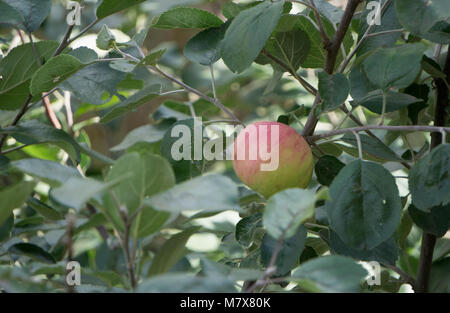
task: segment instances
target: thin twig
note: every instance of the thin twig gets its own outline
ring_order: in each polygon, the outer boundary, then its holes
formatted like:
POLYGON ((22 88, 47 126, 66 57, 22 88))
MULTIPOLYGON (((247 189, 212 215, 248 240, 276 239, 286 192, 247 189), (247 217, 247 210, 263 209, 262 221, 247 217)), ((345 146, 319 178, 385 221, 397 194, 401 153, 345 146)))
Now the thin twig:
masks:
POLYGON ((215 83, 214 72, 213 64, 212 64, 208 67, 210 68, 211 82, 213 95, 214 99, 217 99, 215 83))
POLYGON ((313 9, 314 15, 316 19, 322 39, 323 45, 326 50, 330 49, 331 44, 331 40, 330 39, 326 33, 325 28, 324 28, 320 14, 316 8, 314 1, 315 0, 309 0, 313 9))
POLYGON ((66 47, 76 40, 77 39, 83 35, 88 31, 100 21, 98 18, 93 21, 76 35, 68 40, 67 40, 65 45, 66 47))
POLYGON ((440 133, 442 130, 450 133, 450 127, 423 126, 419 125, 392 126, 384 125, 369 125, 367 126, 339 129, 328 132, 307 137, 308 140, 313 142, 323 138, 339 135, 351 132, 359 132, 368 130, 373 129, 378 129, 392 131, 409 131, 436 132, 440 133))

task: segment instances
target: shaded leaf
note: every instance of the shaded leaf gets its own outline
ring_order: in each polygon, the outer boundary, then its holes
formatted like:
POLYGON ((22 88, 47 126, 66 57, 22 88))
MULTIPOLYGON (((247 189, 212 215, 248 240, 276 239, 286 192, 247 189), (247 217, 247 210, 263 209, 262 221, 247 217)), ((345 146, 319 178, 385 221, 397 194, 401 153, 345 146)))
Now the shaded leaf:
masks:
POLYGON ((324 155, 318 160, 315 166, 315 172, 319 183, 326 186, 329 186, 340 171, 345 165, 337 158, 333 156, 329 155, 324 155))
POLYGON ((51 254, 44 250, 40 247, 34 244, 28 243, 18 243, 13 245, 8 248, 8 252, 14 254, 19 255, 26 256, 38 262, 49 264, 55 264, 56 262, 55 258, 51 254))
POLYGON ((345 75, 341 73, 330 75, 325 72, 319 72, 319 82, 318 89, 320 96, 322 100, 321 109, 322 112, 325 112, 333 110, 337 108, 344 103, 348 96, 349 90, 349 84, 347 79, 345 75))
POLYGON ((146 0, 129 0, 125 1, 121 0, 103 0, 99 6, 98 6, 96 11, 96 15, 98 19, 102 19, 108 16, 135 5, 143 2, 146 0))
POLYGON ((153 28, 162 28, 166 29, 181 28, 194 28, 198 29, 214 27, 219 27, 223 22, 216 16, 210 12, 194 8, 179 7, 167 11, 162 14, 154 19, 152 25, 153 28))

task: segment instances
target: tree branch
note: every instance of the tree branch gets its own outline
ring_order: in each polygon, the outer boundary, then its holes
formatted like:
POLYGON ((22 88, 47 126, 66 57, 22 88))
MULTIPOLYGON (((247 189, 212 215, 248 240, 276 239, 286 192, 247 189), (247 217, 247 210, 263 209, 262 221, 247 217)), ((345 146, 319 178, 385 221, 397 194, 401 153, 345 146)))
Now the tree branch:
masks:
POLYGON ((369 125, 365 126, 349 128, 339 129, 324 133, 310 136, 307 137, 308 140, 312 142, 316 141, 320 139, 334 136, 351 132, 359 132, 368 130, 373 129, 379 129, 391 131, 415 131, 432 132, 436 132, 440 134, 443 131, 450 132, 450 127, 425 126, 415 125, 396 126, 380 125, 369 125))
MULTIPOLYGON (((416 282, 415 291, 419 293, 429 292, 429 282, 430 278, 433 254, 437 238, 430 233, 424 232, 422 238, 422 243, 416 282)), ((447 86, 448 84, 441 78, 435 79, 436 89, 436 101, 434 123, 437 127, 445 125, 447 114, 446 109, 450 106, 449 99, 449 90, 447 86)), ((431 139, 431 149, 435 148, 442 143, 443 137, 441 133, 433 133, 431 139)), ((450 82, 450 54, 448 52, 444 69, 444 74, 445 72, 447 82, 450 82)))

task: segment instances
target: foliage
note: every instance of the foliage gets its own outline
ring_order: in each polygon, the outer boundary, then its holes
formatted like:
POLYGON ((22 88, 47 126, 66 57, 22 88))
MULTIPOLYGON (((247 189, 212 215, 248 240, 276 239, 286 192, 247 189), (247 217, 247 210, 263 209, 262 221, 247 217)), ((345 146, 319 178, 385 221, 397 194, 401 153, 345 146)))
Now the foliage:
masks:
POLYGON ((450 212, 450 114, 449 95, 450 71, 449 42, 450 1, 382 0, 380 24, 371 25, 368 1, 348 0, 343 8, 324 1, 212 1, 190 0, 174 6, 176 1, 114 0, 81 1, 81 25, 67 25, 65 1, 0 0, 0 291, 217 292, 289 291, 294 292, 391 292, 418 291, 449 292, 450 212), (314 152, 315 170, 309 187, 283 190, 267 199, 244 186, 234 174, 231 161, 218 151, 230 148, 228 125, 242 125, 262 120, 277 121, 290 125, 305 137, 314 152), (196 134, 196 116, 204 120, 199 136, 187 141, 189 159, 176 159, 173 154, 179 141, 173 135, 180 129, 196 134), (379 287, 365 284, 367 272, 359 261, 378 261, 385 275, 379 287), (80 286, 66 285, 66 262, 78 261, 82 269, 80 286), (210 149, 217 158, 198 157, 198 149, 210 149), (422 248, 432 242, 431 255, 422 248))

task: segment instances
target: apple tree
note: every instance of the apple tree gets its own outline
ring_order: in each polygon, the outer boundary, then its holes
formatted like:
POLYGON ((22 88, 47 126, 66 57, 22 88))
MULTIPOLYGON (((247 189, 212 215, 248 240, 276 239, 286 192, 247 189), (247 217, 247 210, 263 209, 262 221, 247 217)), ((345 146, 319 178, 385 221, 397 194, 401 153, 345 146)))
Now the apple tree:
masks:
MULTIPOLYGON (((450 91, 450 2, 446 0, 341 0, 181 1, 109 0, 87 1, 43 0, 0 0, 0 292, 342 292, 450 292, 450 144, 450 91), (262 121, 282 128, 273 145, 280 148, 279 171, 260 174, 254 165, 263 161, 233 161, 225 157, 238 131, 262 121)), ((251 149, 256 143, 249 141, 243 147, 251 149)))

